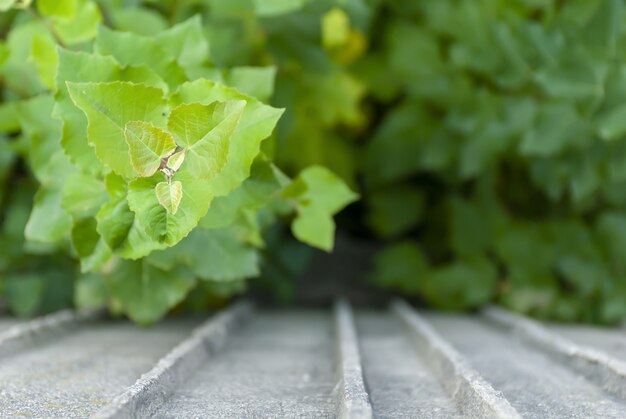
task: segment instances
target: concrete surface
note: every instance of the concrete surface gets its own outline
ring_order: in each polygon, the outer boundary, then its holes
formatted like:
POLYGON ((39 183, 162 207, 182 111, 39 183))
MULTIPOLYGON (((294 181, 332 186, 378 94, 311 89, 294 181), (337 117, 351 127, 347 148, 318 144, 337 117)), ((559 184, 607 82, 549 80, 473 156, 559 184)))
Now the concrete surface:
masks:
POLYGON ((13 351, 0 360, 0 417, 83 418, 87 417, 128 386, 134 383, 141 374, 148 370, 195 326, 198 322, 172 320, 151 329, 141 329, 125 321, 97 321, 41 339, 32 347, 29 339, 20 351, 13 351))
POLYGON ((626 418, 626 400, 594 379, 594 374, 612 363, 625 361, 626 335, 624 330, 532 324, 526 329, 515 326, 519 319, 495 322, 486 315, 458 315, 416 311, 404 303, 394 304, 393 309, 355 310, 345 303, 326 309, 277 311, 252 309, 243 316, 236 306, 204 319, 173 319, 151 329, 142 329, 124 321, 97 319, 76 319, 71 327, 48 323, 47 330, 36 339, 19 339, 11 342, 12 351, 0 351, 0 417, 66 418, 94 416, 119 403, 127 410, 113 410, 109 417, 201 418, 429 418, 491 417, 558 418, 626 418), (568 360, 597 350, 599 363, 563 362, 560 350, 568 351, 568 360), (554 348, 536 342, 538 336, 544 341, 559 342, 554 348), (163 391, 157 395, 149 384, 156 380, 163 391))

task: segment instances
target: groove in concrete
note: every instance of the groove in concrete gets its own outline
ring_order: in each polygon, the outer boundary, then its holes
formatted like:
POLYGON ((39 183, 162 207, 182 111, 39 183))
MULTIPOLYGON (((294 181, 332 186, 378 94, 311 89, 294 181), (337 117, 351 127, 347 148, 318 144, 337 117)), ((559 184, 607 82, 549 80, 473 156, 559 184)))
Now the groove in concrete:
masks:
POLYGON ((504 419, 521 418, 519 414, 502 395, 494 390, 492 386, 475 371, 450 344, 437 334, 435 330, 412 309, 409 305, 402 301, 395 301, 391 308, 403 321, 408 328, 418 348, 430 362, 442 385, 455 401, 462 414, 469 417, 498 418, 504 419))
POLYGON ((487 307, 482 312, 483 316, 492 322, 502 327, 509 329, 526 341, 538 348, 548 353, 602 387, 606 391, 626 400, 626 363, 596 349, 584 346, 580 346, 552 332, 537 322, 496 307, 487 307))
POLYGON ((93 319, 103 314, 101 310, 82 310, 78 311, 70 310, 62 310, 54 313, 36 318, 32 320, 19 323, 8 328, 0 333, 0 348, 9 344, 38 335, 43 335, 48 333, 57 331, 62 328, 71 325, 87 320, 93 319))
POLYGON ((354 324, 354 317, 349 303, 344 300, 339 300, 335 305, 334 312, 336 340, 336 348, 338 381, 336 390, 338 417, 348 419, 369 419, 373 417, 371 404, 364 383, 360 352, 359 351, 357 334, 354 324))
POLYGON ((555 323, 541 323, 551 331, 581 346, 585 346, 597 349, 606 353, 611 356, 626 363, 626 330, 618 327, 598 326, 571 324, 555 323))
POLYGON ((518 336, 508 333, 483 317, 448 313, 424 312, 421 316, 468 361, 477 372, 502 393, 519 414, 526 418, 558 419, 567 418, 585 419, 589 418, 620 419, 626 418, 626 405, 621 398, 608 393, 595 383, 562 363, 556 362, 553 356, 526 342, 518 336))
POLYGON ((139 328, 128 320, 96 319, 39 336, 33 339, 15 341, 10 351, 3 351, 0 360, 0 417, 59 418, 86 418, 93 414, 135 382, 139 376, 149 370, 200 323, 198 318, 185 317, 166 320, 151 328, 139 328))
POLYGON ((428 364, 426 359, 420 356, 404 325, 398 317, 387 311, 383 312, 367 310, 359 310, 355 314, 361 352, 365 384, 369 394, 374 415, 378 419, 456 419, 461 417, 452 398, 448 395, 428 364))
POLYGON ((331 310, 298 310, 284 311, 264 310, 257 313, 243 327, 230 337, 222 349, 177 389, 170 399, 152 416, 160 419, 199 418, 227 419, 234 418, 270 418, 329 419, 337 417, 335 400, 333 392, 336 384, 333 327, 331 310))
POLYGON ((246 301, 236 303, 229 308, 217 314, 192 332, 192 336, 182 342, 163 358, 157 364, 153 369, 141 377, 130 387, 93 416, 95 418, 126 418, 151 417, 175 391, 186 380, 203 364, 209 359, 211 355, 222 347, 232 331, 240 326, 250 315, 252 311, 252 305, 246 301))

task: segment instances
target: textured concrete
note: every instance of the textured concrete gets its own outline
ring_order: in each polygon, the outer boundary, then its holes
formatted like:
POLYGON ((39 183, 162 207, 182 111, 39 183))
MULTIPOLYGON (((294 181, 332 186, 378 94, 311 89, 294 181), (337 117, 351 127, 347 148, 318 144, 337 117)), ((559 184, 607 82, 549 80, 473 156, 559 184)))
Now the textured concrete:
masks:
POLYGON ((329 309, 274 311, 266 310, 253 311, 244 301, 208 318, 170 320, 152 329, 141 329, 123 321, 92 319, 86 322, 69 313, 28 322, 13 329, 16 336, 0 346, 0 417, 72 418, 79 417, 116 418, 382 418, 557 418, 626 418, 626 401, 604 384, 607 361, 623 363, 625 331, 545 325, 496 310, 489 315, 450 315, 418 311, 399 301, 389 311, 354 310, 346 302, 329 309))
POLYGON ((592 347, 578 345, 548 329, 536 321, 532 320, 496 307, 490 307, 483 310, 483 315, 492 322, 518 335, 531 344, 552 355, 555 359, 564 363, 585 376, 590 380, 595 382, 607 391, 626 400, 626 363, 592 347))
POLYGON ((406 331, 404 326, 398 318, 386 312, 368 312, 359 313, 356 320, 358 333, 360 337, 363 365, 366 384, 376 416, 380 419, 407 419, 411 418, 434 419, 443 419, 460 417, 452 400, 445 392, 441 384, 428 366, 429 360, 419 353, 406 331))
POLYGON ((7 317, 5 318, 0 318, 0 333, 2 333, 6 330, 12 327, 20 324, 24 322, 25 321, 14 318, 8 317, 7 317))
POLYGON ((475 371, 473 367, 414 310, 407 304, 402 301, 396 301, 392 306, 393 311, 404 323, 409 330, 418 349, 424 354, 433 370, 450 396, 454 399, 458 408, 464 416, 473 417, 508 419, 513 418, 518 418, 519 414, 499 392, 495 391, 491 384, 475 371))
POLYGON ((335 306, 335 324, 336 368, 338 376, 336 389, 337 407, 338 417, 348 419, 371 419, 373 415, 369 397, 364 384, 361 358, 352 310, 348 302, 341 300, 335 306))
POLYGON ((570 340, 576 344, 586 346, 600 350, 615 358, 626 362, 626 330, 617 330, 613 328, 608 328, 574 325, 550 324, 546 324, 547 328, 554 333, 570 340))
POLYGON ((245 301, 240 301, 212 316, 203 324, 192 332, 190 337, 185 339, 163 358, 159 360, 155 367, 141 377, 131 386, 95 414, 94 418, 124 418, 151 417, 197 369, 207 362, 212 354, 220 350, 232 333, 249 318, 253 310, 252 304, 245 301))
POLYGON ((141 329, 126 321, 93 321, 87 325, 51 335, 29 347, 30 339, 20 351, 13 351, 0 359, 0 411, 2 417, 66 418, 77 417, 87 417, 132 383, 190 331, 195 322, 173 320, 151 329, 141 329))
POLYGON ((429 313, 425 315, 426 320, 465 357, 481 375, 502 393, 523 417, 534 418, 626 418, 626 405, 617 398, 606 393, 596 384, 587 380, 580 374, 554 361, 551 356, 490 324, 482 319, 466 316, 429 313))
POLYGON ((332 393, 335 383, 332 336, 332 316, 327 312, 263 312, 258 314, 228 341, 223 350, 187 381, 155 417, 168 418, 332 418, 336 416, 332 393))
POLYGON ((28 339, 45 337, 48 334, 60 333, 63 329, 74 327, 82 322, 95 319, 102 316, 101 310, 83 310, 79 311, 67 310, 62 310, 57 312, 27 321, 19 321, 13 322, 9 320, 4 320, 7 327, 0 329, 0 350, 5 351, 10 350, 21 341, 28 339))

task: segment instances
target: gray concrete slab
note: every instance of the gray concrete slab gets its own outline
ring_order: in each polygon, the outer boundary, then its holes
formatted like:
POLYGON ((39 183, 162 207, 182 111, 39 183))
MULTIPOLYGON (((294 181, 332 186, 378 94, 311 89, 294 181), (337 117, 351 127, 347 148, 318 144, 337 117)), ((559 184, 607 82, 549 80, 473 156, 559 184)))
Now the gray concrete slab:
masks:
POLYGON ((314 312, 297 311, 283 312, 260 312, 225 344, 224 348, 182 386, 163 408, 153 416, 161 418, 335 418, 336 412, 332 394, 336 381, 334 366, 334 350, 331 311, 327 310, 314 312))
POLYGON ((254 311, 253 305, 247 301, 239 301, 212 315, 156 363, 154 367, 144 374, 132 385, 112 400, 91 418, 96 419, 128 419, 150 417, 165 404, 190 377, 209 360, 213 354, 220 351, 234 332, 249 319, 254 311))
POLYGON ((22 320, 17 318, 9 317, 0 317, 0 333, 1 333, 10 328, 14 326, 18 325, 22 323, 27 320, 22 320))
POLYGON ((540 323, 532 319, 495 307, 487 307, 481 313, 485 319, 509 333, 515 334, 530 344, 551 355, 555 360, 564 364, 583 375, 600 386, 605 390, 626 401, 626 363, 595 348, 577 344, 545 327, 540 323))
POLYGON ((386 311, 363 311, 356 314, 357 331, 360 338, 362 359, 366 384, 376 417, 380 419, 407 419, 411 418, 434 419, 461 418, 452 400, 446 393, 423 357, 417 350, 406 331, 404 326, 397 317, 386 311))
POLYGON ((482 319, 469 316, 425 313, 424 318, 467 359, 478 372, 503 394, 523 417, 534 418, 626 418, 626 406, 620 399, 605 392, 597 385, 565 366, 555 362, 549 355, 523 342, 516 337, 488 324, 482 319))
POLYGON ((579 325, 551 324, 549 323, 544 325, 554 333, 568 339, 577 344, 591 347, 603 351, 611 356, 626 362, 626 330, 619 328, 599 327, 579 325))
POLYGON ((172 319, 151 329, 142 329, 126 321, 99 320, 40 338, 33 347, 31 340, 26 340, 21 348, 4 355, 0 360, 0 417, 60 418, 87 417, 96 411, 124 389, 135 382, 140 375, 151 369, 155 362, 191 331, 198 321, 172 319))
POLYGON ((576 344, 597 348, 620 360, 626 358, 624 329, 611 330, 577 326, 549 325, 535 333, 535 328, 520 327, 479 316, 418 312, 404 303, 395 303, 391 311, 355 310, 345 303, 331 309, 269 311, 253 311, 245 304, 235 304, 212 318, 172 319, 152 329, 140 329, 128 322, 105 319, 74 320, 65 314, 20 328, 24 333, 0 347, 0 417, 71 418, 102 414, 107 418, 333 418, 337 417, 416 418, 510 418, 519 415, 528 418, 626 418, 626 401, 616 396, 591 374, 584 374, 581 370, 597 371, 592 361, 582 366, 554 355, 562 352, 574 360, 587 353, 561 342, 563 336, 576 344))
POLYGON ((340 300, 335 305, 334 311, 335 333, 335 359, 337 379, 337 384, 335 388, 337 416, 343 419, 372 419, 373 415, 370 399, 364 384, 362 362, 357 333, 355 329, 353 310, 346 300, 340 300))
POLYGON ((7 319, 5 323, 7 327, 0 331, 0 352, 5 353, 14 349, 19 349, 19 346, 29 339, 33 345, 40 339, 44 338, 48 335, 59 334, 72 328, 80 325, 85 322, 102 317, 104 311, 100 310, 73 310, 65 309, 29 320, 11 320, 7 319))

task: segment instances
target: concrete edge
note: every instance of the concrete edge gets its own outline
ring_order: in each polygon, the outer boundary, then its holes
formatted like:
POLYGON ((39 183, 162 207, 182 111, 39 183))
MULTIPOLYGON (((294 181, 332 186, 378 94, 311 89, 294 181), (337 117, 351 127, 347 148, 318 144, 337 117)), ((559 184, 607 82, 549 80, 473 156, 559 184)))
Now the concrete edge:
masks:
POLYGON ((152 370, 144 374, 132 385, 97 412, 91 417, 100 419, 109 418, 126 418, 151 417, 157 411, 185 380, 189 377, 216 352, 223 346, 229 335, 251 316, 253 309, 252 304, 246 301, 241 301, 224 310, 217 313, 193 331, 189 337, 180 343, 165 356, 159 360, 152 370))
POLYGON ((338 378, 336 389, 337 417, 345 419, 373 419, 373 414, 370 399, 364 384, 362 365, 354 319, 350 304, 344 300, 337 300, 334 306, 334 319, 336 354, 336 366, 338 378))
POLYGON ((462 356, 429 325, 412 307, 402 300, 395 300, 391 306, 391 310, 401 319, 408 329, 419 351, 424 357, 425 361, 433 370, 444 388, 451 396, 462 414, 467 417, 495 418, 504 419, 521 418, 521 416, 501 393, 496 391, 478 372, 474 370, 462 356))
POLYGON ((10 327, 0 334, 0 348, 8 344, 28 338, 56 331, 63 327, 79 323, 79 322, 94 319, 104 314, 103 310, 93 310, 87 309, 78 311, 66 309, 30 320, 23 323, 10 327))
POLYGON ((537 348, 547 353, 600 386, 606 391, 626 400, 626 363, 611 356, 600 350, 586 346, 578 345, 546 328, 538 322, 499 308, 492 306, 482 310, 482 315, 491 322, 501 327, 506 328, 537 348))

